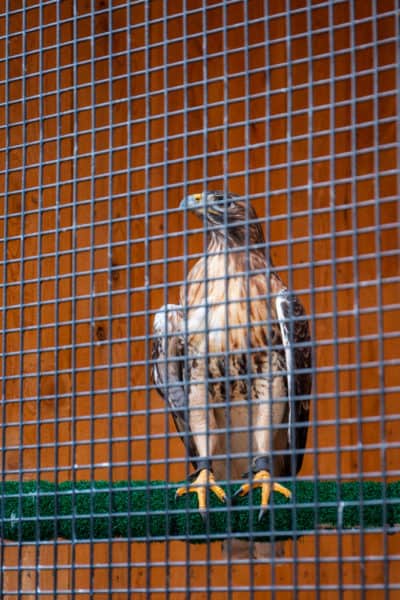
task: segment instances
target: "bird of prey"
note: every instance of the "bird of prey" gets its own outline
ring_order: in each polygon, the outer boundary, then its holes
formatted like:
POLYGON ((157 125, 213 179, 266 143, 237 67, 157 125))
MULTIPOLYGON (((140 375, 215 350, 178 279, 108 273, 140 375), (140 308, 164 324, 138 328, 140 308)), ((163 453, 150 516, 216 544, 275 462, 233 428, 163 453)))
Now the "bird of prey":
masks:
MULTIPOLYGON (((187 196, 181 203, 181 208, 192 211, 203 220, 208 236, 208 245, 204 256, 194 265, 181 289, 179 305, 166 304, 155 315, 154 323, 152 375, 155 386, 168 403, 195 470, 190 485, 178 489, 177 496, 192 492, 198 495, 199 511, 204 514, 207 507, 207 488, 223 501, 227 500, 223 489, 217 482, 247 478, 237 493, 242 496, 248 494, 251 488, 261 487, 261 517, 267 509, 272 489, 290 498, 290 491, 275 481, 276 477, 294 477, 301 468, 307 436, 311 382, 311 355, 309 327, 302 304, 286 287, 275 270, 267 253, 264 235, 257 215, 248 200, 230 193, 208 191, 187 196)), ((255 543, 255 556, 268 555, 267 544, 255 543)))

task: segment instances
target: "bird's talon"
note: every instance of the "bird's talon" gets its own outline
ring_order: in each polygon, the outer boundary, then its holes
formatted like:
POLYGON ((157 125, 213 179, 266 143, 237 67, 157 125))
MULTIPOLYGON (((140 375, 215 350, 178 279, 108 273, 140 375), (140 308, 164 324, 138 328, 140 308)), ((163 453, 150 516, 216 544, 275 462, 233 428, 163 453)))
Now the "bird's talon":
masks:
POLYGON ((290 499, 292 495, 291 491, 287 488, 278 483, 274 482, 272 485, 272 490, 282 494, 283 495, 287 498, 290 499))
POLYGON ((200 514, 205 521, 207 517, 206 486, 217 496, 220 501, 226 503, 227 499, 225 492, 220 486, 216 485, 213 473, 203 468, 199 473, 194 481, 189 486, 178 488, 175 495, 176 499, 187 493, 196 493, 198 500, 198 505, 200 514))
POLYGON ((259 520, 261 520, 267 509, 271 492, 275 491, 282 494, 287 498, 291 498, 291 491, 280 484, 276 482, 271 482, 271 476, 269 472, 264 470, 261 470, 254 475, 252 481, 244 484, 235 492, 234 497, 238 496, 241 497, 248 494, 251 488, 261 488, 261 509, 259 515, 259 520))
POLYGON ((219 500, 225 504, 227 503, 228 499, 224 491, 221 487, 216 485, 212 485, 211 487, 210 485, 210 491, 211 491, 216 495, 219 500))

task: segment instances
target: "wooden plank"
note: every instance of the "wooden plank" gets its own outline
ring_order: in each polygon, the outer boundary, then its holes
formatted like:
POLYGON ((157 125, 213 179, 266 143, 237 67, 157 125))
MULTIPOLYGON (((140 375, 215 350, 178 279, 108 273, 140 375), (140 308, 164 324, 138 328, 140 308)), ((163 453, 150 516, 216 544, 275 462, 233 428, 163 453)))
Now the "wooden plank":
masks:
MULTIPOLYGON (((398 272, 396 230, 396 176, 385 172, 397 168, 394 148, 373 149, 372 139, 388 146, 396 141, 395 120, 378 123, 376 137, 372 121, 396 116, 395 42, 380 45, 377 65, 369 45, 375 38, 369 21, 356 25, 356 67, 371 72, 357 77, 353 96, 351 87, 350 2, 311 9, 312 47, 307 48, 307 11, 292 13, 289 33, 284 1, 275 2, 264 28, 262 3, 248 3, 246 31, 244 3, 208 7, 206 16, 208 60, 204 54, 203 20, 197 13, 184 15, 181 0, 168 2, 168 21, 163 25, 165 3, 122 5, 91 17, 91 2, 80 2, 76 49, 79 66, 73 79, 72 6, 63 2, 60 37, 65 43, 59 57, 63 67, 60 96, 51 69, 57 66, 55 6, 44 6, 43 86, 55 93, 39 98, 39 32, 32 29, 27 38, 26 105, 22 104, 22 36, 10 37, 9 92, 14 102, 10 104, 8 197, 7 234, 1 249, 8 262, 1 274, 7 281, 7 309, 3 317, 6 344, 5 475, 14 479, 22 466, 25 479, 35 477, 39 468, 47 479, 77 478, 117 479, 146 477, 177 480, 186 476, 181 443, 165 436, 175 431, 156 392, 146 392, 151 312, 168 300, 175 303, 187 270, 182 254, 186 243, 190 254, 203 251, 203 236, 185 231, 182 215, 164 216, 160 212, 178 206, 184 191, 223 186, 227 177, 231 190, 259 195, 253 204, 263 217, 273 260, 305 302, 318 340, 313 424, 303 474, 317 477, 348 475, 379 478, 384 467, 394 475, 398 469, 394 445, 399 439, 395 419, 382 420, 397 413, 395 393, 379 393, 382 380, 387 388, 399 386, 399 370, 376 366, 377 361, 397 358, 395 341, 387 337, 380 347, 379 334, 394 331, 399 316, 396 310, 375 311, 381 297, 384 308, 398 303, 398 289, 390 281, 398 272), (324 58, 309 59, 329 49, 341 50, 332 62, 324 58), (228 102, 229 129, 225 127, 224 103, 228 102), (370 96, 379 93, 377 115, 370 96), (61 162, 59 173, 53 160, 59 150, 61 162), (140 26, 148 15, 152 21, 147 30, 140 26), (387 449, 383 460, 380 444, 384 438, 387 449), (152 47, 147 56, 143 48, 148 39, 152 47), (185 26, 188 37, 186 45, 181 39, 185 26), (224 18, 231 29, 223 33, 224 18)), ((248 597, 248 586, 280 587, 279 598, 292 598, 292 586, 310 586, 298 598, 317 598, 316 585, 333 587, 322 592, 325 598, 335 598, 337 585, 360 585, 360 559, 367 558, 364 582, 382 586, 397 582, 395 567, 385 567, 385 555, 399 555, 399 537, 360 533, 352 536, 318 535, 287 545, 287 560, 273 566, 224 565, 219 545, 190 547, 178 542, 148 545, 123 542, 22 546, 8 545, 4 552, 4 592, 34 593, 37 587, 66 594, 77 585, 101 599, 108 588, 145 590, 236 586, 235 597, 248 597)), ((394 15, 379 21, 377 36, 382 41, 395 34, 394 15)), ((10 16, 11 31, 22 31, 21 15, 10 16)), ((356 17, 369 16, 367 3, 356 3, 356 17)), ((29 10, 30 28, 39 23, 39 9, 29 10)), ((345 591, 345 598, 361 598, 357 589, 345 591)), ((199 227, 195 219, 189 216, 189 227, 199 227)), ((114 591, 112 596, 124 598, 127 592, 114 591)))

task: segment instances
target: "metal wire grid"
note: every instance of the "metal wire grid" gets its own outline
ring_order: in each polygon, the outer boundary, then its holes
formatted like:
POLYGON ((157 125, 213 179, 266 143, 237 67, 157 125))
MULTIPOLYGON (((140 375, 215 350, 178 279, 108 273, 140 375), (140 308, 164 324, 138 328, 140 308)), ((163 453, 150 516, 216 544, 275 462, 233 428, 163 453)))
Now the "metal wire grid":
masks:
MULTIPOLYGON (((203 255, 205 228, 176 210, 181 196, 207 187, 237 190, 251 198, 264 222, 269 248, 289 286, 306 302, 314 334, 317 369, 314 374, 312 421, 304 477, 334 479, 396 478, 398 448, 396 394, 399 388, 396 353, 398 302, 397 224, 399 112, 398 4, 394 2, 247 3, 47 2, 20 4, 8 1, 1 17, 2 121, 2 311, 2 479, 107 479, 182 479, 190 469, 163 403, 157 399, 149 375, 153 312, 176 296, 193 260, 203 255)), ((272 558, 272 566, 223 559, 216 545, 193 547, 169 539, 161 545, 91 540, 86 544, 61 540, 36 545, 7 543, 1 546, 2 586, 7 597, 109 597, 128 593, 134 597, 260 597, 268 590, 272 597, 351 597, 366 597, 370 593, 393 599, 400 587, 394 570, 399 550, 397 537, 361 532, 352 536, 316 532, 312 539, 290 545, 286 559, 272 558)))

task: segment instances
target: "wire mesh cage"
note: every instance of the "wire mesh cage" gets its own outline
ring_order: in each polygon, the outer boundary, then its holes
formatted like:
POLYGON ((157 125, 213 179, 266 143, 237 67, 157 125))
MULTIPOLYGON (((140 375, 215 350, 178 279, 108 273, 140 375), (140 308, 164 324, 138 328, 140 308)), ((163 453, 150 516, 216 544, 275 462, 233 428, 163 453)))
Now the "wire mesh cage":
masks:
POLYGON ((399 130, 399 6, 395 0, 192 1, 6 0, 0 12, 1 346, 2 351, 1 458, 1 582, 3 598, 375 598, 396 598, 400 596, 398 519, 399 503, 399 258, 398 254, 399 130), (254 484, 261 470, 292 494, 272 493, 260 519, 260 493, 254 484), (213 474, 225 503, 209 488, 202 512, 192 482, 211 487, 213 474), (246 553, 234 552, 237 539, 247 542, 246 553), (310 327, 310 338, 298 336, 298 325, 310 327), (254 549, 268 541, 272 546, 265 554, 254 549), (249 483, 248 497, 233 494, 249 483), (168 326, 178 317, 181 323, 172 333, 168 326), (298 314, 293 293, 305 308, 298 314), (191 297, 195 285, 203 294, 191 297), (285 459, 287 470, 275 466, 285 459), (168 348, 172 339, 180 351, 168 348))

